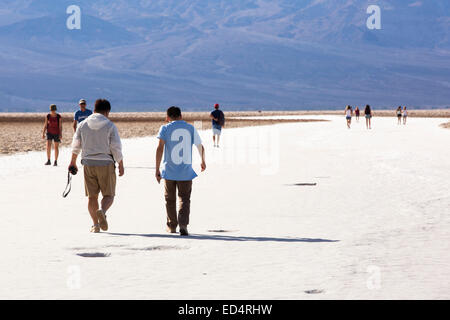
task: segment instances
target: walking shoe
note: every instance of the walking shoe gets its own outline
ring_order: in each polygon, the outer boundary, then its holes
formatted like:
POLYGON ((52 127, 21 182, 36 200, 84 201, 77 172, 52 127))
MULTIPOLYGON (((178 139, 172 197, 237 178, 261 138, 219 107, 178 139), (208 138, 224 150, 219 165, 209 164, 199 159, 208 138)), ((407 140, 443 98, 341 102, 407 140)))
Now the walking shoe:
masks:
POLYGON ((57 166, 57 161, 55 160, 54 162, 54 166, 57 166))
POLYGON ((51 161, 49 160, 44 164, 47 165, 51 165, 51 161))
POLYGON ((103 231, 107 231, 108 229, 108 224, 106 219, 106 215, 104 213, 100 208, 96 213, 99 223, 100 227, 103 231))
POLYGON ((166 230, 168 233, 176 233, 176 228, 172 228, 168 226, 167 225, 166 230))
POLYGON ((188 233, 187 227, 185 226, 181 227, 180 225, 180 235, 182 236, 186 236, 190 235, 188 233))
POLYGON ((93 225, 90 230, 91 233, 98 233, 100 232, 100 228, 98 224, 94 225, 93 225))

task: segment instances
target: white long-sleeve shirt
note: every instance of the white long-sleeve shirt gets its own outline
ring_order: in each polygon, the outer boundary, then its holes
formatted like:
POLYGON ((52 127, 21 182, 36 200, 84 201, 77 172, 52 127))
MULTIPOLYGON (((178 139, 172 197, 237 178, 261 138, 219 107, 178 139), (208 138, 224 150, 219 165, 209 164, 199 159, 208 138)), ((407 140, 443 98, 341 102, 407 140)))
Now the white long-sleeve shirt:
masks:
POLYGON ((97 161, 106 162, 104 161, 119 162, 123 159, 121 142, 117 128, 107 117, 99 113, 94 113, 78 125, 77 129, 73 137, 72 146, 72 153, 77 154, 81 153, 81 159, 88 162, 97 161))

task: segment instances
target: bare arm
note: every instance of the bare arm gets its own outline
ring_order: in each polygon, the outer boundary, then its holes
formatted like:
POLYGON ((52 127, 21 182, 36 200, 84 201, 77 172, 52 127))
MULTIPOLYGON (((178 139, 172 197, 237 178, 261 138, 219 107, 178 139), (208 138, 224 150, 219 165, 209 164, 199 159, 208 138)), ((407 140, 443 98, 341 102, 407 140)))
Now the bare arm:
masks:
POLYGON ((118 164, 119 164, 119 176, 123 176, 124 174, 124 169, 123 160, 120 160, 118 164))
POLYGON ((202 172, 205 171, 206 167, 205 154, 205 150, 202 144, 201 144, 197 145, 197 147, 202 161, 201 163, 201 167, 202 171, 201 169, 202 172))
POLYGON ((155 176, 158 183, 160 183, 161 179, 160 166, 164 150, 165 141, 161 139, 159 139, 159 143, 157 148, 156 151, 156 167, 155 176))
POLYGON ((73 153, 72 152, 72 156, 71 161, 69 165, 69 169, 70 167, 74 167, 78 169, 76 163, 78 155, 79 154, 73 153))
POLYGON ((46 116, 43 129, 42 136, 43 140, 45 138, 45 134, 47 129, 48 121, 48 120, 46 116))
POLYGON ((218 122, 218 119, 216 118, 211 114, 210 113, 210 118, 217 122, 218 122))
POLYGON ((77 127, 77 122, 75 119, 73 122, 73 127, 74 133, 76 131, 77 127))

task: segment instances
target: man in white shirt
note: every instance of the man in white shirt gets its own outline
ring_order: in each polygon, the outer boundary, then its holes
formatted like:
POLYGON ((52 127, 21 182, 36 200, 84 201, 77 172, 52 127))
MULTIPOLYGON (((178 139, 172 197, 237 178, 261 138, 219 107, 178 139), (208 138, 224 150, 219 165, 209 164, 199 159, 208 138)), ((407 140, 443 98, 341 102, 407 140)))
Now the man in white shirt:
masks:
POLYGON ((123 176, 124 172, 122 149, 121 142, 117 128, 108 118, 111 108, 111 104, 106 100, 100 99, 95 102, 94 113, 78 125, 72 143, 72 159, 69 168, 73 167, 77 168, 76 163, 77 158, 81 151, 81 162, 84 167, 84 175, 86 196, 89 198, 88 207, 93 223, 91 231, 95 233, 100 232, 100 228, 105 232, 108 228, 108 224, 106 218, 106 213, 114 201, 116 184, 115 162, 119 163, 119 176, 123 176), (99 206, 98 200, 98 196, 101 191, 102 195, 101 206, 99 206))

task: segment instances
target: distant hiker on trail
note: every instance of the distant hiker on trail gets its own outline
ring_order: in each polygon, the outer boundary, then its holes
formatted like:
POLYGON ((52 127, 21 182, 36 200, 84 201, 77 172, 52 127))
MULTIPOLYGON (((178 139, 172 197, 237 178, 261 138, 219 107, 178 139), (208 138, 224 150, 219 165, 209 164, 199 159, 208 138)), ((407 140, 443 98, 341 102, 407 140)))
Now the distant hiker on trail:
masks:
POLYGON ((352 117, 353 111, 352 112, 352 107, 349 105, 347 105, 345 111, 346 117, 347 127, 350 129, 352 117))
POLYGON ((93 222, 90 232, 99 233, 101 228, 104 232, 108 230, 108 225, 106 217, 106 213, 113 203, 115 195, 116 183, 115 162, 118 163, 119 176, 124 176, 124 168, 121 142, 117 128, 108 118, 111 108, 109 101, 102 99, 98 99, 95 103, 94 113, 85 120, 79 124, 72 141, 72 159, 69 168, 73 167, 77 168, 76 161, 79 154, 82 150, 81 161, 84 167, 85 193, 89 200, 88 205, 88 209, 93 222), (101 206, 99 209, 98 196, 101 191, 102 195, 101 206))
POLYGON ((403 107, 399 106, 396 111, 396 113, 398 121, 398 125, 401 125, 402 113, 402 108, 403 107))
POLYGON ((87 118, 92 114, 92 111, 86 108, 86 100, 82 99, 79 102, 79 104, 80 110, 76 111, 74 115, 73 128, 74 132, 76 131, 77 127, 77 125, 87 118))
POLYGON ((364 113, 365 113, 366 123, 366 127, 367 129, 371 129, 371 125, 372 111, 370 105, 366 105, 364 113))
POLYGON ((44 165, 51 165, 51 155, 52 141, 54 141, 55 159, 54 166, 57 166, 57 162, 59 154, 59 144, 62 138, 62 120, 60 114, 56 113, 57 106, 53 104, 50 107, 50 113, 46 116, 44 125, 43 129, 42 138, 47 140, 46 145, 47 157, 48 161, 44 165))
POLYGON ((356 105, 355 112, 356 121, 359 122, 360 112, 360 111, 359 109, 356 105))
POLYGON ((219 143, 220 139, 221 131, 224 126, 225 122, 225 118, 224 113, 220 110, 219 109, 219 104, 215 104, 214 106, 215 110, 211 112, 210 117, 212 119, 212 123, 213 137, 214 147, 219 147, 219 143), (217 145, 216 142, 216 135, 217 137, 217 145))
POLYGON ((159 144, 156 151, 156 169, 155 176, 158 183, 163 179, 165 180, 165 195, 167 218, 167 232, 172 233, 176 233, 177 225, 181 236, 188 236, 187 227, 189 223, 190 207, 190 199, 192 187, 192 180, 197 176, 192 167, 192 144, 197 147, 201 157, 201 171, 206 170, 205 155, 205 150, 201 142, 201 139, 195 127, 183 121, 180 108, 173 106, 168 108, 166 120, 168 124, 161 126, 158 134, 159 144), (177 215, 177 209, 176 200, 177 190, 180 203, 180 208, 177 215), (160 167, 163 154, 164 154, 163 169, 160 173, 160 167))
POLYGON ((403 115, 402 113, 403 119, 403 124, 406 125, 408 114, 408 112, 406 106, 404 106, 403 111, 403 115))

